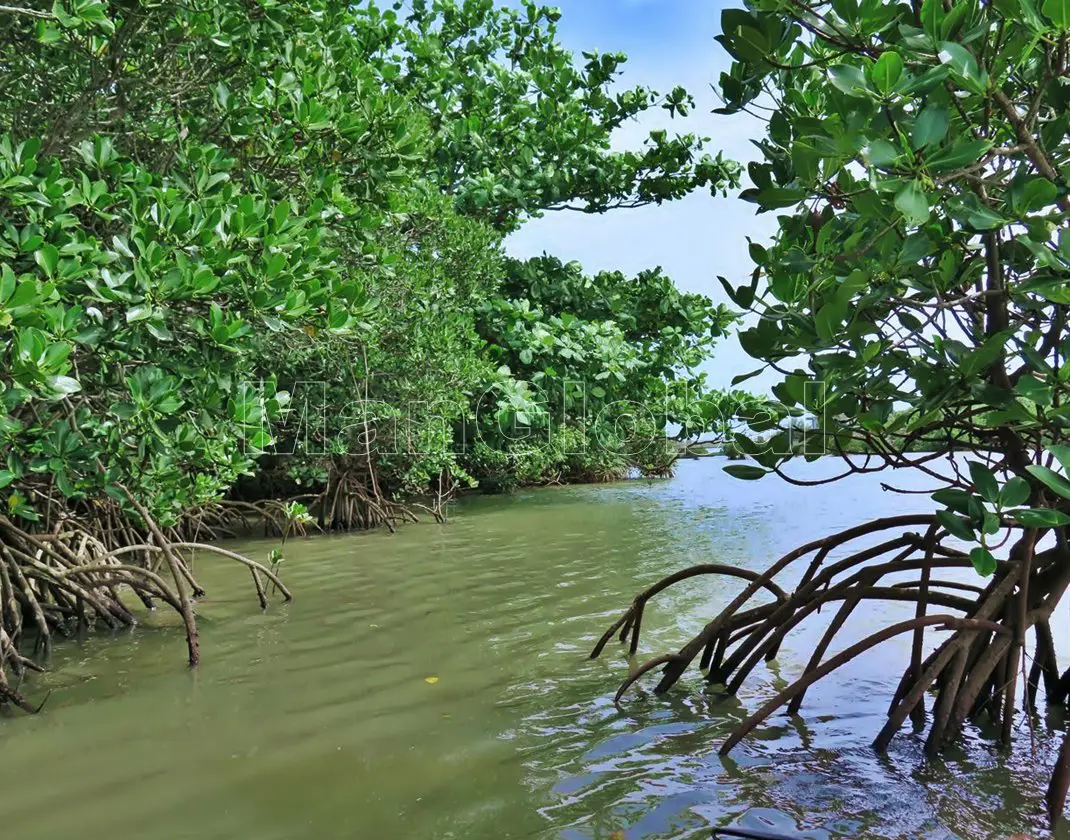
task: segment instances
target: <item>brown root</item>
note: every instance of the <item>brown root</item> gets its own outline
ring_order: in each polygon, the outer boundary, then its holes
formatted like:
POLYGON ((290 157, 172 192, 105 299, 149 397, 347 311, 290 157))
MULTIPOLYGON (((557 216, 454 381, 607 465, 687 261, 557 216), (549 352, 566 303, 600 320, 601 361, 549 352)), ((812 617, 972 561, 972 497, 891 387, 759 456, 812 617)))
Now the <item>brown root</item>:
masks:
MULTIPOLYGON (((949 537, 933 515, 918 515, 884 518, 808 544, 784 555, 761 574, 711 563, 672 574, 638 595, 624 614, 600 638, 590 656, 597 657, 616 632, 634 654, 647 601, 671 585, 701 574, 721 574, 746 580, 744 590, 677 652, 652 658, 632 672, 615 693, 616 702, 647 673, 662 669, 655 693, 668 691, 696 659, 710 682, 723 683, 729 696, 737 693, 760 662, 773 658, 791 631, 832 602, 840 605, 798 678, 732 732, 720 750, 726 754, 763 721, 785 706, 788 714, 798 714, 809 687, 843 665, 894 636, 912 634, 911 654, 889 707, 888 718, 873 744, 883 751, 909 717, 920 730, 925 724, 925 697, 935 690, 935 702, 925 749, 931 755, 953 740, 970 717, 985 710, 999 725, 1005 742, 1013 734, 1018 676, 1024 677, 1026 708, 1034 707, 1041 680, 1049 703, 1063 703, 1070 695, 1070 669, 1060 678, 1049 618, 1070 585, 1070 551, 1061 537, 1052 548, 1037 550, 1037 531, 1019 528, 1007 560, 998 562, 995 574, 985 587, 941 579, 933 573, 943 568, 971 568, 971 561, 960 549, 942 544, 949 537), (872 600, 914 603, 915 618, 886 628, 826 659, 836 637, 862 602, 872 600), (926 629, 952 629, 954 633, 925 657, 926 629), (808 561, 792 592, 776 582, 795 563, 808 561), (1035 634, 1035 655, 1028 675, 1020 670, 1029 630, 1035 634), (930 608, 952 609, 956 614, 928 615, 930 608), (873 540, 894 529, 900 533, 873 545, 873 540), (753 601, 762 592, 773 594, 773 600, 753 601), (901 578, 890 584, 881 583, 889 574, 901 578), (905 530, 920 525, 923 535, 905 530)), ((1064 745, 1049 793, 1051 811, 1061 813, 1070 785, 1070 746, 1064 745)))
POLYGON ((726 754, 759 724, 798 693, 833 671, 882 642, 906 632, 911 632, 919 627, 936 626, 945 629, 956 629, 972 626, 974 622, 948 615, 936 615, 913 619, 893 625, 866 638, 842 651, 806 674, 769 701, 739 726, 726 741, 720 751, 722 755, 726 754))
POLYGON ((1063 817, 1067 801, 1067 796, 1070 789, 1070 732, 1064 738, 1063 742, 1050 783, 1047 795, 1047 802, 1049 818, 1053 827, 1063 817))
POLYGON ((99 626, 114 629, 136 625, 137 618, 128 603, 130 593, 149 608, 158 602, 171 606, 183 621, 190 665, 199 663, 200 649, 193 600, 204 592, 195 580, 187 554, 196 551, 224 557, 249 567, 262 608, 269 604, 262 580, 269 579, 288 601, 292 596, 274 572, 240 554, 210 545, 171 539, 136 498, 128 493, 128 499, 141 521, 139 528, 114 511, 106 510, 94 517, 63 516, 46 532, 30 532, 0 514, 0 703, 11 704, 29 713, 39 709, 9 683, 8 674, 21 679, 25 672, 43 670, 38 654, 48 657, 54 638, 99 626), (162 568, 155 565, 154 557, 164 560, 162 568), (32 640, 33 654, 25 652, 32 640))
POLYGON ((630 608, 603 635, 596 644, 590 655, 592 659, 599 656, 608 642, 617 631, 621 629, 621 641, 624 641, 629 630, 632 632, 631 653, 636 653, 639 640, 639 633, 642 614, 645 605, 650 599, 679 582, 701 575, 720 575, 741 578, 766 588, 779 602, 786 598, 786 593, 772 581, 759 581, 760 575, 753 571, 721 564, 698 564, 670 575, 636 596, 630 608))

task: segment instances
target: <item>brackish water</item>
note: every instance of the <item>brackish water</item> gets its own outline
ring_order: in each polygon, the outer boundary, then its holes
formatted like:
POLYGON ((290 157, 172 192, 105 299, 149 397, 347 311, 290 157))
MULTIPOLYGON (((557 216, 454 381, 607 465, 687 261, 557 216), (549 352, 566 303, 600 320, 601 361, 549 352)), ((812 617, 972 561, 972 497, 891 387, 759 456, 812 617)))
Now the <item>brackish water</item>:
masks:
MULTIPOLYGON (((628 664, 615 642, 600 661, 585 659, 594 641, 639 589, 683 565, 720 561, 758 569, 796 544, 877 515, 916 511, 925 498, 888 495, 868 476, 813 490, 728 479, 716 461, 685 463, 675 480, 549 490, 463 501, 448 526, 420 525, 389 533, 308 539, 287 544, 284 570, 296 602, 260 613, 245 570, 210 557, 199 558, 197 570, 211 597, 199 605, 203 665, 193 673, 184 667, 184 638, 169 617, 164 629, 139 628, 126 638, 96 637, 60 648, 52 672, 32 682, 30 694, 55 690, 42 716, 0 719, 0 836, 22 840, 55 840, 67 837, 152 840, 349 840, 647 839, 708 837, 710 826, 739 825, 813 838, 1004 838, 1019 830, 1044 838, 1042 797, 1063 717, 1040 716, 1033 746, 1023 717, 1015 752, 1002 755, 989 732, 974 730, 940 762, 925 763, 920 739, 904 730, 885 759, 868 748, 907 656, 908 641, 888 643, 810 690, 801 718, 774 717, 725 760, 716 751, 731 726, 799 672, 825 622, 804 628, 736 702, 703 695, 698 678, 657 699, 645 685, 616 709, 610 699, 628 664)), ((738 582, 700 578, 668 591, 647 608, 641 657, 675 649, 738 591, 738 582)), ((842 646, 905 612, 861 610, 842 646)), ((264 560, 275 542, 259 540, 234 545, 264 560)), ((1064 606, 1054 626, 1061 641, 1070 638, 1064 606)))

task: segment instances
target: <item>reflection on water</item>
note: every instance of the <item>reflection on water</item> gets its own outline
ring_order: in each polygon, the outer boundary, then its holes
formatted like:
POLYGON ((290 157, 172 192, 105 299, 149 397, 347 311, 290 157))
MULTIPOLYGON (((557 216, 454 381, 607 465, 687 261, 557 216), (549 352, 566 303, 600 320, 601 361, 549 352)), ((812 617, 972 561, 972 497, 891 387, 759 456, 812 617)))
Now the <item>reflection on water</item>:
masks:
MULTIPOLYGON (((60 650, 54 671, 33 685, 56 689, 44 716, 0 720, 0 822, 6 838, 53 840, 61 836, 285 840, 344 838, 578 839, 706 837, 711 826, 733 824, 807 837, 1002 838, 1021 829, 1044 838, 1041 800, 1061 718, 1037 719, 1035 745, 1024 730, 1013 754, 1000 754, 990 732, 972 731, 942 762, 925 763, 920 739, 903 732, 885 759, 869 750, 906 657, 907 641, 892 642, 808 691, 803 718, 774 717, 724 760, 716 749, 735 723, 798 673, 822 627, 804 628, 737 701, 704 694, 696 678, 664 699, 641 687, 618 710, 610 699, 628 664, 612 645, 600 661, 585 658, 594 641, 637 591, 678 567, 710 560, 763 568, 779 551, 873 515, 916 511, 919 500, 884 493, 865 476, 832 487, 801 490, 767 481, 748 483, 727 479, 715 462, 687 463, 674 481, 563 489, 464 502, 450 526, 410 526, 399 533, 319 538, 287 546, 286 574, 298 600, 260 615, 243 571, 205 556, 197 570, 213 597, 200 605, 204 665, 192 674, 182 667, 184 644, 178 628, 135 631, 128 640, 96 638, 60 650)), ((739 582, 701 577, 663 593, 648 609, 640 657, 676 648, 737 591, 739 582)), ((843 645, 901 614, 891 609, 860 614, 843 645)), ((263 560, 274 543, 254 540, 240 547, 263 560)), ((1067 612, 1061 609, 1056 634, 1067 639, 1067 612)))

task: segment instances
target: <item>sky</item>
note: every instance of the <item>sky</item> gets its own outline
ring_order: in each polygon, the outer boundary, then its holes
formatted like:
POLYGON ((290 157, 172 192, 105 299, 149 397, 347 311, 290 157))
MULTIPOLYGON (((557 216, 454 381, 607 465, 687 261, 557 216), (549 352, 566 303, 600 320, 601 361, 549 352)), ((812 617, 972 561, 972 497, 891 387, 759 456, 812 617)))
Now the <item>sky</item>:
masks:
MULTIPOLYGON (((507 248, 514 256, 527 257, 547 252, 566 260, 579 260, 587 270, 617 269, 630 274, 660 265, 682 290, 700 292, 731 306, 716 277, 722 274, 736 286, 747 279, 753 268, 747 253, 747 237, 765 242, 776 225, 772 215, 756 216, 755 207, 734 197, 715 198, 705 193, 657 206, 591 215, 576 213, 553 213, 529 222, 508 240, 507 248)), ((749 140, 765 133, 760 123, 747 115, 723 116, 710 113, 719 103, 711 87, 731 62, 726 52, 714 40, 724 4, 705 0, 555 0, 563 14, 559 24, 560 40, 578 56, 582 50, 623 51, 629 56, 621 81, 622 86, 645 85, 664 93, 681 84, 697 99, 697 109, 686 119, 671 119, 659 108, 651 118, 622 128, 614 144, 639 143, 654 127, 711 137, 707 152, 725 151, 725 156, 744 163, 758 154, 749 140)), ((705 366, 711 386, 727 388, 733 376, 756 369, 760 365, 744 353, 733 335, 719 343, 714 360, 705 366)), ((779 377, 765 376, 741 386, 754 391, 766 390, 779 377)))

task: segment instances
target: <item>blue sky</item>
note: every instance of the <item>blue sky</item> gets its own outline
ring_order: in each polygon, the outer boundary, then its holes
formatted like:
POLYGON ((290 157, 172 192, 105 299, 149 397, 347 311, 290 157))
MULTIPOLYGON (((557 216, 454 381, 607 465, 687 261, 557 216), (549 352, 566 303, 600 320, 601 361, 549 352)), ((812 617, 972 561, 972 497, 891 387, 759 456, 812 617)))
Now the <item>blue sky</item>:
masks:
MULTIPOLYGON (((588 270, 617 269, 630 273, 660 265, 682 289, 697 291, 727 303, 716 277, 721 274, 738 284, 753 270, 747 254, 746 237, 766 240, 776 224, 772 216, 755 216, 754 207, 733 197, 722 199, 703 194, 657 207, 618 211, 599 216, 574 213, 553 213, 529 223, 506 244, 513 255, 532 256, 546 251, 567 260, 579 260, 588 270)), ((726 117, 709 113, 719 104, 710 87, 729 63, 728 56, 713 39, 719 31, 720 13, 725 4, 692 0, 556 0, 563 13, 559 26, 562 41, 578 54, 581 50, 624 51, 629 57, 621 84, 644 84, 662 92, 682 83, 699 102, 695 113, 685 120, 670 120, 661 110, 651 119, 622 128, 618 143, 639 142, 653 127, 710 136, 709 150, 745 162, 756 154, 749 140, 762 135, 762 126, 746 115, 726 117)), ((707 367, 712 385, 727 388, 733 375, 758 368, 731 337, 720 344, 715 360, 707 367)), ((747 387, 759 391, 776 378, 748 381, 747 387)))

